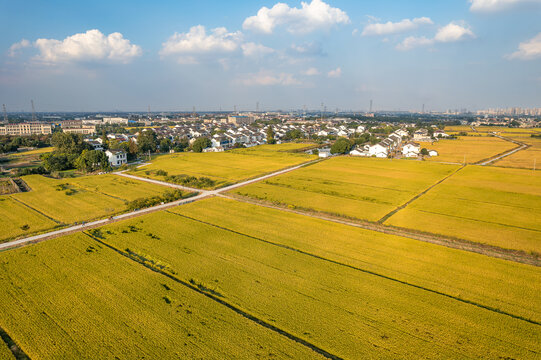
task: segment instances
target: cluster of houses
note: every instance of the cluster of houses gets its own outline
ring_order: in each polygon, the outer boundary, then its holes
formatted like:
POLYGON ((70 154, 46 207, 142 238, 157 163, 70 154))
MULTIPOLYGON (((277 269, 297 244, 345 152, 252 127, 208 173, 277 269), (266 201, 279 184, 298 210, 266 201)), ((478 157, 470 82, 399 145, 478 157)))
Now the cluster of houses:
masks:
MULTIPOLYGON (((353 127, 338 123, 281 123, 263 126, 254 124, 249 118, 237 117, 232 120, 223 121, 219 119, 201 122, 188 122, 178 123, 173 126, 164 126, 144 129, 140 131, 154 131, 159 139, 169 139, 173 142, 185 138, 191 143, 202 136, 211 139, 211 145, 202 151, 207 152, 221 152, 237 146, 249 147, 266 144, 269 128, 271 129, 278 144, 288 139, 288 134, 295 130, 297 134, 304 138, 316 136, 325 138, 330 136, 343 137, 350 137, 367 132, 366 126, 361 124, 353 127)), ((440 130, 434 130, 432 137, 426 129, 421 129, 414 132, 412 137, 405 128, 400 128, 387 136, 377 143, 358 146, 349 153, 353 156, 359 156, 385 158, 395 156, 412 158, 419 157, 421 150, 420 142, 426 142, 449 136, 440 130)), ((113 167, 127 163, 127 154, 121 150, 107 150, 106 153, 113 167)), ((127 142, 133 140, 136 144, 139 133, 133 134, 107 134, 109 141, 127 142)), ((104 150, 102 138, 85 139, 95 150, 104 150)), ((320 149, 320 157, 330 156, 328 149, 320 149)), ((429 156, 438 156, 435 150, 429 150, 429 156)))
MULTIPOLYGON (((398 129, 381 141, 375 144, 367 144, 356 148, 351 151, 349 155, 356 156, 372 157, 383 158, 387 158, 391 156, 398 156, 408 158, 416 158, 420 156, 421 152, 421 145, 416 141, 423 142, 431 142, 438 138, 448 137, 449 135, 440 130, 435 130, 432 137, 429 134, 427 129, 421 129, 413 133, 413 140, 410 139, 409 132, 403 129, 398 129)), ((438 156, 438 151, 428 149, 428 156, 438 156)))

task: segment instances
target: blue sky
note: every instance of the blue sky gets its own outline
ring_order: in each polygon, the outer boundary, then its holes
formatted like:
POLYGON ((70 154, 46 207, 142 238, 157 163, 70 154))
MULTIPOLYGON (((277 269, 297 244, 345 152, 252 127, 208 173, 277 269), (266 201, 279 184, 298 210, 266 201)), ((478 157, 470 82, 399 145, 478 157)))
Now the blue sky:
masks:
POLYGON ((279 109, 320 108, 322 102, 330 110, 366 110, 371 98, 378 110, 420 110, 423 104, 430 110, 519 106, 541 108, 541 0, 365 1, 325 0, 289 1, 120 1, 14 1, 0 0, 0 100, 12 111, 29 110, 32 98, 38 111, 143 111, 149 106, 155 111, 210 110, 254 110, 258 101, 262 110, 279 109))

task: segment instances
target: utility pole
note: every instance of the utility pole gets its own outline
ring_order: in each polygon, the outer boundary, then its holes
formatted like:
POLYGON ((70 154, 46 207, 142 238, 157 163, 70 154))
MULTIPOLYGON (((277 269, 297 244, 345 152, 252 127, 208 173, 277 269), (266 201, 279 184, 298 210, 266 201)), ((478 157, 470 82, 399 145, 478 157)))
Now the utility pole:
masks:
POLYGON ((6 106, 7 105, 3 104, 3 111, 4 121, 7 125, 8 122, 8 120, 7 113, 6 106))
POLYGON ((32 114, 32 121, 34 122, 36 121, 36 117, 35 108, 33 100, 31 100, 32 114))

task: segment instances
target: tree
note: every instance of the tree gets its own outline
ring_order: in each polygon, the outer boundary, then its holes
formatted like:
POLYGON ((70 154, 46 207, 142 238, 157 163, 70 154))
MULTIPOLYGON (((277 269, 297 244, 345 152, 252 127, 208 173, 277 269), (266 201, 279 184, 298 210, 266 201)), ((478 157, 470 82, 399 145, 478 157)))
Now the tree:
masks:
POLYGON ((152 152, 156 152, 158 143, 157 142, 157 136, 155 132, 151 130, 146 130, 148 131, 141 131, 138 137, 137 138, 137 143, 139 151, 139 152, 144 153, 148 152, 148 151, 152 152))
POLYGON ((289 140, 298 139, 302 137, 302 133, 300 130, 296 129, 288 131, 287 131, 284 138, 287 140, 289 140))
POLYGON ((174 147, 175 152, 181 152, 185 151, 185 149, 189 147, 189 141, 186 137, 178 138, 178 136, 175 140, 174 147))
POLYGON ((127 156, 129 160, 135 159, 138 152, 138 146, 136 142, 132 139, 130 139, 128 143, 127 156))
POLYGON ((45 169, 49 171, 60 171, 68 169, 72 167, 70 160, 66 154, 59 154, 55 152, 42 155, 42 158, 45 169))
POLYGON ((196 139, 192 145, 192 148, 194 152, 202 152, 202 150, 212 145, 211 140, 205 137, 200 137, 196 139))
POLYGON ((107 155, 103 151, 97 150, 84 150, 75 162, 76 168, 84 172, 93 172, 99 170, 103 170, 105 171, 110 170, 111 167, 107 155))
POLYGON ((271 126, 269 126, 266 131, 267 139, 267 144, 276 144, 276 141, 274 137, 275 134, 271 126))
POLYGON ((428 149, 424 148, 422 148, 420 154, 421 152, 421 155, 425 156, 429 155, 429 153, 428 149))
POLYGON ((84 149, 89 149, 90 147, 84 140, 82 134, 66 133, 59 132, 53 134, 51 140, 51 144, 56 148, 56 152, 66 154, 75 154, 79 155, 84 149))
POLYGON ((331 146, 331 150, 330 148, 332 154, 344 154, 349 153, 350 149, 351 151, 352 145, 348 138, 340 138, 331 146))
POLYGON ((171 140, 167 138, 165 138, 160 141, 159 149, 160 147, 160 152, 169 152, 170 148, 171 148, 172 144, 171 140))

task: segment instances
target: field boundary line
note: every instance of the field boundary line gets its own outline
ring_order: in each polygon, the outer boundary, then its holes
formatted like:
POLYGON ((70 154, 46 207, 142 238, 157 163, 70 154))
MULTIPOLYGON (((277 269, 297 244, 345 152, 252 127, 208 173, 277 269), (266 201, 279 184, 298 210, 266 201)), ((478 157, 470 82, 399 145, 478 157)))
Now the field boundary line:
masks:
POLYGON ((532 146, 509 138, 494 134, 491 135, 495 137, 515 144, 519 146, 509 150, 495 155, 486 159, 483 159, 473 164, 476 165, 486 166, 491 163, 496 162, 519 151, 524 150, 532 146))
POLYGON ((420 210, 416 210, 416 211, 437 215, 454 218, 458 219, 471 221, 496 225, 513 228, 517 229, 541 233, 541 230, 529 228, 513 225, 494 222, 483 220, 471 218, 468 218, 460 216, 441 213, 418 209, 420 210))
POLYGON ((425 194, 438 185, 442 183, 450 177, 454 175, 465 167, 465 165, 464 165, 459 168, 450 174, 441 179, 440 180, 423 191, 419 193, 402 205, 385 215, 380 219, 376 222, 381 224, 383 223, 398 212, 399 211, 403 209, 416 200, 425 194))
POLYGON ((173 275, 142 261, 141 261, 127 253, 99 239, 84 231, 83 234, 121 255, 145 267, 150 270, 166 277, 224 306, 245 318, 263 327, 298 343, 323 356, 328 359, 337 360, 342 360, 344 359, 327 351, 297 336, 275 326, 264 320, 259 318, 224 300, 217 296, 200 289, 196 286, 173 275))
POLYGON ((54 222, 60 225, 65 224, 47 215, 40 211, 21 201, 13 197, 11 197, 13 200, 34 211, 54 222))
POLYGON ((30 360, 30 358, 13 339, 1 326, 0 329, 0 339, 7 347, 10 351, 16 360, 30 360))
POLYGON ((520 250, 506 249, 486 244, 473 242, 468 240, 414 230, 357 219, 349 219, 344 217, 307 210, 291 209, 281 206, 235 194, 231 195, 218 194, 217 196, 237 201, 300 215, 368 230, 412 239, 459 250, 471 252, 498 259, 540 267, 541 265, 541 259, 538 255, 530 254, 520 250))
POLYGON ((407 281, 398 279, 369 270, 334 260, 283 244, 277 243, 250 235, 246 234, 218 225, 177 213, 166 211, 168 213, 175 215, 197 222, 223 230, 281 248, 292 251, 337 265, 349 268, 361 272, 415 288, 452 299, 457 301, 499 314, 508 316, 517 320, 521 320, 532 324, 541 326, 541 322, 517 315, 486 305, 470 300, 465 299, 436 290, 431 289, 423 286, 414 284, 407 281))

